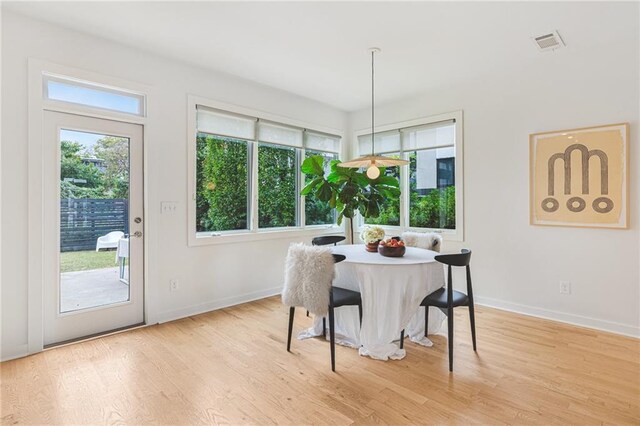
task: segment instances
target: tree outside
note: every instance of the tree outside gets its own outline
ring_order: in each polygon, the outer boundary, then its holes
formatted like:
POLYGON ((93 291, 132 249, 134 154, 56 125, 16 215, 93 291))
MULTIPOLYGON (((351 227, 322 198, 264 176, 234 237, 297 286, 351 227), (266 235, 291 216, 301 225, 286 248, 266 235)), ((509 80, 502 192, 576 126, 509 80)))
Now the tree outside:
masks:
POLYGON ((78 142, 65 140, 61 142, 61 164, 60 197, 64 199, 69 198, 124 199, 128 198, 129 186, 129 148, 127 139, 109 136, 105 136, 100 139, 90 148, 78 142))

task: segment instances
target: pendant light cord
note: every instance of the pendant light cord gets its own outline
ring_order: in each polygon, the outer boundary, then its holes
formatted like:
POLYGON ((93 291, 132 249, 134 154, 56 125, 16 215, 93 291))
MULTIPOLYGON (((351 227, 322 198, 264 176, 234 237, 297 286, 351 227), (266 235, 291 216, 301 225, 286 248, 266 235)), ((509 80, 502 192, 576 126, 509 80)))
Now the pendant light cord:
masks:
POLYGON ((372 140, 372 156, 376 155, 374 147, 375 143, 375 130, 374 122, 375 124, 374 107, 375 103, 374 102, 375 98, 374 97, 374 57, 376 51, 372 50, 371 55, 372 55, 371 62, 371 87, 372 109, 371 118, 372 126, 372 130, 371 134, 372 140))

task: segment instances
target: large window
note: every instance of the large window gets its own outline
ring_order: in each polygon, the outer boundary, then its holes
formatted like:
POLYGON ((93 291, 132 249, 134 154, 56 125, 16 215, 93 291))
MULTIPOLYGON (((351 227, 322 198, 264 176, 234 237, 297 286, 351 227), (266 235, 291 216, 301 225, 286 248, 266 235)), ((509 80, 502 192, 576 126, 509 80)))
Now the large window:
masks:
MULTIPOLYGON (((393 130, 387 130, 376 134, 375 153, 410 160, 406 172, 397 167, 384 169, 384 173, 400 179, 402 194, 400 199, 387 199, 378 218, 366 218, 365 223, 399 228, 397 232, 407 229, 424 229, 441 231, 453 239, 462 240, 462 164, 461 111, 429 119, 419 120, 401 124, 393 130)), ((360 155, 371 153, 371 136, 365 133, 358 136, 358 150, 360 155)))
POLYGON ((339 137, 252 117, 197 106, 196 121, 195 184, 194 194, 195 214, 195 230, 197 236, 214 236, 235 233, 247 233, 286 228, 295 229, 315 225, 335 225, 335 212, 329 205, 312 199, 306 200, 299 195, 303 177, 299 167, 304 156, 323 155, 327 169, 331 160, 337 159, 340 146, 339 137))
POLYGON ((196 232, 209 232, 218 231, 241 230, 249 228, 249 147, 247 141, 236 139, 199 133, 197 137, 196 150, 197 166, 196 187, 196 232))
POLYGON ((297 212, 298 190, 296 185, 299 166, 296 157, 296 149, 289 147, 270 144, 260 143, 258 149, 258 228, 292 227, 297 225, 297 212))

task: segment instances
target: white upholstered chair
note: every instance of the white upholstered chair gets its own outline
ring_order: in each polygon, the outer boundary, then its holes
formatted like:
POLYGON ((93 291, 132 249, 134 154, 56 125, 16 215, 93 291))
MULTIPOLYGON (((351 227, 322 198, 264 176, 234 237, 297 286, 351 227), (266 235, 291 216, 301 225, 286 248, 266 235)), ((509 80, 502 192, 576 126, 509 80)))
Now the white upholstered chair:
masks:
POLYGON ((441 235, 436 233, 410 232, 404 232, 401 237, 404 241, 406 246, 420 248, 440 252, 441 250, 443 240, 441 235))

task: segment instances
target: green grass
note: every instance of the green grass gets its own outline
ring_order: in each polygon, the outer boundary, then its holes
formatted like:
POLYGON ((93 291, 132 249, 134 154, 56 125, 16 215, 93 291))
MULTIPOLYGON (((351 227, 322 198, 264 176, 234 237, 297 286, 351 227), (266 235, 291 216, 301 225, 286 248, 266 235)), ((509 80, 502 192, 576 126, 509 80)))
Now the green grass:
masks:
POLYGON ((115 251, 102 251, 98 252, 92 251, 77 251, 75 252, 65 252, 61 253, 61 272, 81 271, 116 267, 115 258, 115 251))

